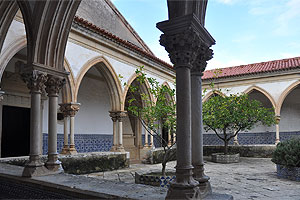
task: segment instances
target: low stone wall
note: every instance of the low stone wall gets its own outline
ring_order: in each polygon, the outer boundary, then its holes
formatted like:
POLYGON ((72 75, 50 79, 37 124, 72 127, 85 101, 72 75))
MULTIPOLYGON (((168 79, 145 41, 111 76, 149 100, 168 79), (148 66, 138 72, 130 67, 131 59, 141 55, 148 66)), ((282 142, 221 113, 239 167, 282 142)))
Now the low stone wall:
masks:
MULTIPOLYGON (((272 154, 275 150, 276 146, 274 145, 239 145, 235 146, 229 146, 229 152, 234 153, 239 153, 241 157, 253 157, 264 158, 268 158, 272 157, 272 154)), ((223 146, 214 146, 210 145, 212 146, 204 146, 204 156, 209 156, 213 153, 219 153, 223 152, 223 146)))
MULTIPOLYGON (((146 154, 145 158, 142 162, 146 164, 157 164, 162 162, 163 161, 164 151, 162 147, 158 148, 157 148, 149 150, 146 154)), ((170 150, 173 151, 170 153, 172 153, 176 151, 176 147, 174 147, 170 150)), ((169 161, 176 160, 176 154, 175 152, 175 157, 169 161)))
MULTIPOLYGON (((229 152, 234 153, 239 153, 241 157, 253 157, 264 158, 268 158, 272 157, 272 154, 275 150, 276 146, 274 145, 241 145, 237 146, 229 146, 229 152)), ((152 149, 148 151, 144 160, 143 159, 143 163, 152 164, 162 163, 164 153, 163 148, 155 148, 157 149, 152 149)), ((224 147, 222 146, 216 146, 210 145, 208 146, 204 146, 204 156, 209 156, 213 153, 222 153, 224 147)), ((176 151, 176 147, 175 146, 172 150, 172 151, 176 151)), ((176 160, 176 158, 172 160, 176 160)))
MULTIPOLYGON (((58 158, 62 163, 65 173, 76 174, 84 174, 98 172, 114 170, 127 167, 129 166, 129 153, 125 152, 94 152, 92 153, 81 153, 74 155, 59 155, 58 158)), ((27 155, 22 157, 8 158, 1 158, 0 161, 2 163, 12 164, 13 165, 24 166, 26 162, 29 158, 27 155)), ((42 156, 41 159, 45 163, 47 159, 47 156, 42 156)))

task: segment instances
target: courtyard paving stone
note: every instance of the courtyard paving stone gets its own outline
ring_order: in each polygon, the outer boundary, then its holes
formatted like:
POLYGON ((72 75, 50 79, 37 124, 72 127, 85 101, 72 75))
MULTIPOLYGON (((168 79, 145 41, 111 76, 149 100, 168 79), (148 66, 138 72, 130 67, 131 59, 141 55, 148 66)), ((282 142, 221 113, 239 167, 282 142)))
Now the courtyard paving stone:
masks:
MULTIPOLYGON (((241 162, 229 164, 222 164, 210 162, 208 158, 206 158, 205 165, 205 173, 209 176, 213 191, 218 193, 231 195, 238 200, 287 200, 300 200, 300 182, 298 182, 277 178, 276 173, 276 168, 274 163, 272 163, 270 158, 241 158, 241 162)), ((145 173, 155 171, 159 171, 161 168, 161 164, 152 165, 134 164, 128 168, 114 171, 89 174, 83 176, 99 178, 99 179, 110 180, 128 183, 134 183, 134 172, 145 173)), ((167 169, 171 171, 175 171, 176 162, 174 161, 167 164, 167 169)))

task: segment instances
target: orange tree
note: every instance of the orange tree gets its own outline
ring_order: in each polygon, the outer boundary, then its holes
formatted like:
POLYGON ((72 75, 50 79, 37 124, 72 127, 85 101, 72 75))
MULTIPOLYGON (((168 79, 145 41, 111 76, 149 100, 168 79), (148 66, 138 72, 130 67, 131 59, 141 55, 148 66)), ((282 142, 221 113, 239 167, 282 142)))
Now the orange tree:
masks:
POLYGON ((261 124, 269 126, 275 123, 275 115, 273 109, 263 107, 262 103, 256 100, 250 100, 247 94, 237 95, 239 94, 231 94, 230 96, 226 96, 214 95, 209 99, 203 103, 203 119, 204 129, 207 131, 212 130, 224 143, 224 154, 228 154, 228 146, 230 139, 236 136, 239 132, 244 131, 250 130, 256 125, 261 124))

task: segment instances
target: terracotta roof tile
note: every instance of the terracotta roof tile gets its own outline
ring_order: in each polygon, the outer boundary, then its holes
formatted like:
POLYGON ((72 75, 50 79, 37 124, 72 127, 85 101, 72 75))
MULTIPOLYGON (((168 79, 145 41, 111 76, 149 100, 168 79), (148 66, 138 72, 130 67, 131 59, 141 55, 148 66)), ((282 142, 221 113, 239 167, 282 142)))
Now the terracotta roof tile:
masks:
MULTIPOLYGON (((243 65, 231 67, 219 69, 221 72, 218 77, 221 78, 225 78, 239 76, 249 75, 253 74, 266 73, 287 70, 300 68, 300 57, 295 57, 293 58, 284 59, 280 60, 277 60, 266 62, 257 63, 245 65, 243 65)), ((215 69, 213 70, 209 70, 205 71, 203 76, 202 78, 203 80, 210 79, 214 78, 215 76, 214 72, 216 71, 215 69)))
POLYGON ((84 19, 77 16, 75 16, 74 21, 79 24, 91 30, 108 38, 117 43, 121 44, 126 47, 138 53, 143 55, 149 59, 150 59, 159 63, 169 68, 173 68, 173 66, 164 61, 149 53, 137 46, 130 42, 126 40, 124 40, 113 34, 105 30, 100 28, 84 19))

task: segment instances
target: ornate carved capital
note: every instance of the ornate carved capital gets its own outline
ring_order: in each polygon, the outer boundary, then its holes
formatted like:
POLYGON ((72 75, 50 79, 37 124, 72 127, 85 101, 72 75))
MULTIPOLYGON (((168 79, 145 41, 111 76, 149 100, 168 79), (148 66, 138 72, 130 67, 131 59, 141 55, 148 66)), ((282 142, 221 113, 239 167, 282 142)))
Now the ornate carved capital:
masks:
POLYGON ((31 93, 43 93, 45 90, 45 84, 48 78, 47 75, 47 73, 41 71, 35 70, 31 70, 33 71, 25 71, 21 74, 22 80, 26 83, 28 88, 30 89, 31 93))
POLYGON ((278 115, 276 115, 275 118, 275 123, 278 124, 279 124, 280 120, 280 116, 278 115))
POLYGON ((123 118, 127 116, 127 112, 125 111, 109 111, 110 115, 110 118, 111 116, 113 122, 119 121, 120 122, 121 122, 123 118))
POLYGON ((52 75, 48 75, 48 79, 46 83, 45 82, 46 87, 46 91, 48 94, 48 96, 58 96, 58 94, 60 90, 66 82, 65 78, 63 77, 56 76, 52 75))
POLYGON ((191 68, 193 63, 197 56, 197 53, 201 47, 201 40, 199 35, 195 30, 190 27, 182 32, 183 33, 179 33, 172 35, 166 34, 162 34, 160 40, 160 44, 165 47, 166 50, 169 54, 171 61, 175 66, 176 68, 181 67, 189 67, 191 68))
POLYGON ((79 103, 66 103, 64 104, 58 104, 60 105, 60 109, 64 116, 67 117, 67 116, 74 117, 77 113, 79 111, 80 107, 81 104, 79 103))
POLYGON ((211 49, 203 43, 202 42, 201 47, 198 52, 197 58, 195 60, 193 64, 193 66, 191 70, 191 74, 194 75, 198 75, 202 76, 205 69, 207 65, 207 61, 208 61, 213 58, 213 50, 211 49))

